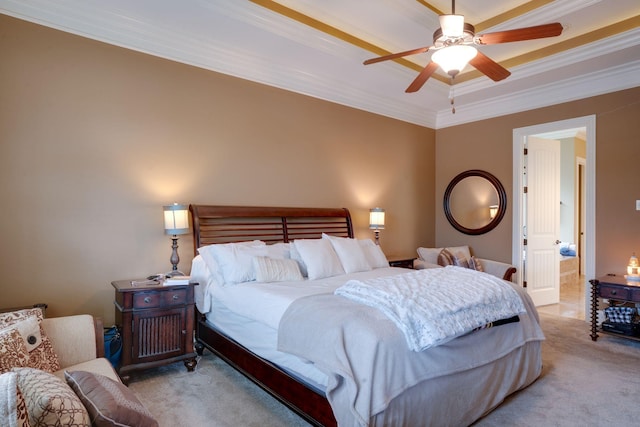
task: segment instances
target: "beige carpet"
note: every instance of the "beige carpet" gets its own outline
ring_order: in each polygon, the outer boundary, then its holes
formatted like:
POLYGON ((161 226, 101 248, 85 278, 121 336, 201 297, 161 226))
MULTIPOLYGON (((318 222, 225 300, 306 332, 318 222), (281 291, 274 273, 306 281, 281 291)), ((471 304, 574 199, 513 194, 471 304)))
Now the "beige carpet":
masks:
MULTIPOLYGON (((475 423, 473 427, 506 426, 579 426, 583 427, 608 425, 625 426, 640 425, 640 343, 603 335, 597 342, 590 341, 588 324, 583 321, 542 314, 542 326, 547 338, 543 345, 543 373, 534 384, 510 397, 487 416, 475 423)), ((195 372, 188 373, 181 363, 141 372, 133 377, 130 387, 158 419, 161 427, 200 426, 230 427, 243 426, 267 427, 272 426, 310 426, 306 422, 209 352, 200 358, 195 372)))

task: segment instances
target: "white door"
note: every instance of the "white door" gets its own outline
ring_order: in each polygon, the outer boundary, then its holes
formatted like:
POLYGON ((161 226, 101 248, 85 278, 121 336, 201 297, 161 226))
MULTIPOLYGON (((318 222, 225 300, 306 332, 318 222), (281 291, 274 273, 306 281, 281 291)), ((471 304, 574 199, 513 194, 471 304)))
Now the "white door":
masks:
POLYGON ((526 202, 526 256, 525 279, 528 292, 537 306, 559 303, 559 263, 560 259, 558 242, 560 222, 560 141, 529 136, 527 140, 526 170, 527 174, 526 181, 527 185, 526 202))

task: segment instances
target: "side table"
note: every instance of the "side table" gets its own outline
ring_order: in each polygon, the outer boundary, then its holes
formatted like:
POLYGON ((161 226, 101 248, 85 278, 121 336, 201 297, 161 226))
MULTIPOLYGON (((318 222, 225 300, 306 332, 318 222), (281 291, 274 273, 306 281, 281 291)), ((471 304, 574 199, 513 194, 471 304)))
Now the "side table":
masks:
POLYGON ((591 286, 591 332, 590 336, 593 341, 596 341, 598 337, 598 332, 634 340, 640 340, 640 336, 627 335, 605 331, 597 322, 599 303, 600 298, 607 299, 610 307, 626 303, 640 303, 640 282, 628 282, 624 276, 610 275, 596 279, 590 280, 591 286))
POLYGON ((397 267, 404 268, 413 269, 413 263, 415 259, 416 258, 408 258, 404 259, 398 259, 390 260, 388 264, 392 267, 397 267))
POLYGON ((112 281, 115 292, 115 311, 116 323, 121 329, 123 344, 122 358, 118 372, 124 383, 128 382, 131 371, 154 367, 183 360, 188 371, 193 371, 197 363, 194 348, 194 287, 198 283, 190 283, 186 285, 178 285, 164 286, 160 284, 151 284, 137 285, 135 280, 112 281))

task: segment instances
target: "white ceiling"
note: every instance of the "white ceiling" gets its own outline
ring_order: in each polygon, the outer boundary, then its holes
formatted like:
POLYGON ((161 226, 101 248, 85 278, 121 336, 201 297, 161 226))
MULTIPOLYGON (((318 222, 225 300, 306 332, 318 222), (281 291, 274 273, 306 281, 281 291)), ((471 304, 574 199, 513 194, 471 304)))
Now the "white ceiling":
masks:
POLYGON ((451 13, 451 2, 446 0, 181 0, 0 0, 1 13, 116 45, 319 98, 436 129, 640 86, 640 0, 460 0, 456 2, 456 13, 465 15, 465 22, 476 25, 477 34, 559 22, 565 27, 561 37, 480 47, 481 51, 510 70, 511 76, 497 83, 469 69, 460 74, 454 87, 456 113, 452 114, 449 99, 450 85, 439 70, 417 93, 409 94, 403 92, 429 60, 431 52, 407 57, 413 67, 390 61, 364 66, 362 61, 377 56, 432 45, 432 33, 439 27, 438 15, 430 6, 444 13, 451 13), (536 60, 519 60, 518 56, 556 45, 556 53, 540 52, 536 60), (498 23, 482 24, 495 16, 498 23), (527 13, 518 13, 519 8, 531 8, 527 13))

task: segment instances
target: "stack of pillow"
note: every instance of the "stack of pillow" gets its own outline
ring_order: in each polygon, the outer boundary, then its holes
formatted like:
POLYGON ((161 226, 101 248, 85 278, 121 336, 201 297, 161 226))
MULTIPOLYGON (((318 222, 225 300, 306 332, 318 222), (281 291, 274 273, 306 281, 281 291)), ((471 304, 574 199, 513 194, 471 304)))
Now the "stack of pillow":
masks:
POLYGON ((251 281, 266 282, 311 280, 315 280, 344 274, 371 270, 375 268, 388 267, 389 263, 381 249, 369 239, 357 239, 340 237, 323 234, 321 239, 299 239, 289 243, 278 243, 270 245, 258 240, 237 243, 217 244, 200 247, 198 251, 211 274, 215 276, 216 281, 223 285, 231 285, 251 281))
POLYGON ((468 246, 456 246, 458 247, 436 248, 429 248, 419 247, 417 251, 422 268, 426 268, 441 267, 451 265, 472 269, 478 271, 484 271, 483 267, 479 259, 471 255, 470 251, 468 246))

